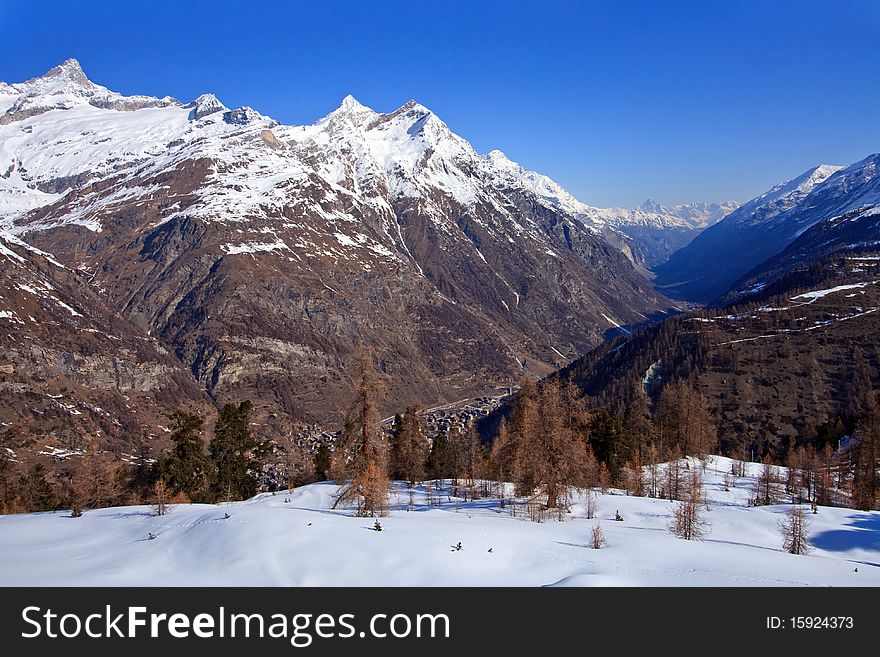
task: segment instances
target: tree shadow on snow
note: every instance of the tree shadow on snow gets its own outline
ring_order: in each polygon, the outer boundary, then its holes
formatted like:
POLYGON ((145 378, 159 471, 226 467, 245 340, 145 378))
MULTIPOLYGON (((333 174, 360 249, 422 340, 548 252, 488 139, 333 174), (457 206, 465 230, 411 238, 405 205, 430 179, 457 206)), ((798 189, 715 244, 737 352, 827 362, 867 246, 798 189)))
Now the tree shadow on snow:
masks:
POLYGON ((880 552, 880 513, 859 513, 848 517, 847 527, 850 528, 829 530, 812 535, 809 541, 816 547, 828 551, 841 552, 856 549, 872 550, 880 552))

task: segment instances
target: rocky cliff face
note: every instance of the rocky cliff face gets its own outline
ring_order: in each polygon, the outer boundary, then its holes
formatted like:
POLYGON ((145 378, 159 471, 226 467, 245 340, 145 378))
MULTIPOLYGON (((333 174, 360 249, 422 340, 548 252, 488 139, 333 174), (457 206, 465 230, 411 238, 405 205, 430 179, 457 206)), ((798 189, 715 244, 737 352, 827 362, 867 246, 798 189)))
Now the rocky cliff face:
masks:
POLYGON ((426 108, 412 101, 392 113, 378 114, 349 97, 332 114, 309 126, 283 126, 249 108, 230 110, 209 94, 185 105, 171 99, 127 101, 75 74, 79 67, 66 62, 61 103, 41 92, 59 73, 0 88, 0 111, 13 118, 0 128, 0 211, 8 230, 89 278, 88 290, 167 351, 215 400, 258 399, 259 421, 282 423, 292 417, 335 423, 350 396, 348 369, 356 349, 371 348, 386 375, 389 413, 411 402, 431 403, 453 399, 525 376, 543 375, 591 347, 614 325, 636 323, 668 304, 601 233, 609 228, 551 180, 517 166, 497 151, 483 157, 426 108), (25 116, 19 114, 24 98, 47 111, 25 116))
POLYGON ((48 454, 69 453, 90 446, 133 456, 141 443, 161 442, 168 413, 181 404, 202 412, 211 408, 211 401, 168 349, 110 308, 84 276, 8 234, 0 233, 0 353, 0 389, 3 401, 0 412, 5 443, 15 449, 48 454))

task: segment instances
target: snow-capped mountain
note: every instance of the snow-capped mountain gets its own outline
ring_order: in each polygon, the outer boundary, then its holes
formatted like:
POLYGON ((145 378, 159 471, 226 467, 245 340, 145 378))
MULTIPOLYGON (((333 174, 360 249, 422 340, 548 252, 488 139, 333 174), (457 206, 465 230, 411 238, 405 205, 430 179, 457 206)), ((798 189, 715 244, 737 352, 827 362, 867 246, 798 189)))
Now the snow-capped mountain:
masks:
POLYGON ((880 202, 880 176, 877 171, 878 155, 873 155, 848 167, 823 165, 812 168, 793 180, 780 184, 734 211, 719 223, 706 230, 657 269, 657 282, 670 296, 708 303, 723 294, 742 276, 768 259, 781 252, 800 235, 817 224, 859 210, 869 210, 880 202))
POLYGON ((759 294, 764 296, 776 288, 797 282, 803 285, 807 284, 821 272, 837 269, 852 273, 864 271, 866 265, 876 261, 880 252, 880 205, 867 205, 846 213, 818 222, 803 232, 783 250, 760 264, 734 283, 724 297, 724 301, 741 301, 745 295, 759 294))
POLYGON ((426 108, 412 100, 391 113, 378 113, 347 96, 336 110, 309 126, 285 126, 248 107, 230 109, 209 93, 185 104, 170 98, 125 97, 92 83, 72 59, 40 78, 0 87, 0 216, 6 230, 81 273, 112 307, 174 351, 177 357, 217 401, 253 397, 268 417, 337 418, 350 388, 346 367, 358 347, 371 346, 388 377, 389 407, 454 398, 496 383, 547 372, 594 344, 613 325, 637 322, 667 303, 602 234, 612 228, 550 179, 520 167, 496 151, 482 156, 426 108))
POLYGON ((605 209, 589 208, 585 213, 591 220, 606 226, 606 234, 609 228, 625 235, 635 244, 638 259, 650 268, 662 264, 676 251, 685 246, 703 230, 719 221, 739 206, 735 200, 718 203, 695 202, 667 207, 649 199, 636 209, 610 208, 605 209))

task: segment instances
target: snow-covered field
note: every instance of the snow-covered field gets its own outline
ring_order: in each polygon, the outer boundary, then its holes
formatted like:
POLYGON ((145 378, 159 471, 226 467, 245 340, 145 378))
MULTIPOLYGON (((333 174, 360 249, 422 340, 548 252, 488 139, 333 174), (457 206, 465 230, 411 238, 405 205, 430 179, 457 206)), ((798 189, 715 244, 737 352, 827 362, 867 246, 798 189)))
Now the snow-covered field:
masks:
POLYGON ((412 511, 406 486, 397 484, 392 500, 398 502, 389 517, 381 519, 382 532, 373 531, 373 519, 354 517, 349 510, 330 511, 335 486, 328 482, 226 505, 176 505, 167 516, 155 517, 148 506, 133 506, 89 511, 81 518, 71 518, 69 512, 0 516, 0 585, 189 586, 253 585, 508 586, 568 585, 573 586, 880 586, 880 513, 820 507, 817 515, 808 514, 814 551, 805 557, 783 553, 777 524, 788 506, 747 507, 759 466, 750 463, 749 477, 737 478, 735 488, 724 492, 723 475, 731 469, 729 459, 714 457, 705 471, 711 531, 704 541, 684 541, 666 530, 674 503, 665 500, 629 497, 621 492, 598 495, 598 520, 586 520, 581 498, 563 523, 551 519, 540 524, 513 516, 494 499, 469 501, 443 496, 440 506, 428 505, 424 488, 416 489, 412 511), (599 521, 609 544, 599 551, 587 547, 590 529, 599 521), (622 522, 613 521, 616 510, 624 517, 622 522))

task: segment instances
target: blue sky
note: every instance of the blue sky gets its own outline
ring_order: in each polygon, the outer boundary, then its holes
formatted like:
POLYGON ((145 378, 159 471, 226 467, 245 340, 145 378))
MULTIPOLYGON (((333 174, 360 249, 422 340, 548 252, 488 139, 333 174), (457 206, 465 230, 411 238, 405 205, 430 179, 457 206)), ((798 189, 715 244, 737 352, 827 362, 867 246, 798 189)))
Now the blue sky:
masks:
POLYGON ((20 81, 42 73, 70 56, 78 58, 91 79, 120 92, 170 95, 186 101, 210 90, 229 106, 247 104, 285 123, 309 123, 332 110, 348 92, 378 111, 392 111, 411 97, 426 105, 483 153, 497 147, 522 164, 553 177, 583 201, 596 205, 634 206, 649 196, 665 203, 693 200, 748 199, 818 163, 848 164, 880 149, 880 3, 873 0, 659 2, 612 0, 604 2, 432 1, 380 2, 169 1, 132 2, 3 0, 0 4, 0 80, 20 81))

